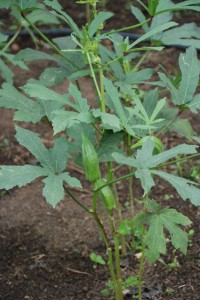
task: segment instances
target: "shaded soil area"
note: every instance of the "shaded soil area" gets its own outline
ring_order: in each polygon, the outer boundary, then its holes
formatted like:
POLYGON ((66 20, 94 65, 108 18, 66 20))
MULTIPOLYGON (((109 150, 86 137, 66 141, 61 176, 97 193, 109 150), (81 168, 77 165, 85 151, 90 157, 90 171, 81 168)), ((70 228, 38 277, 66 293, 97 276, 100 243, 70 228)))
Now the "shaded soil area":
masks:
MULTIPOLYGON (((71 200, 67 197, 54 209, 49 206, 41 195, 42 185, 41 181, 37 181, 23 189, 13 189, 8 192, 0 189, 0 300, 43 300, 47 299, 62 300, 99 300, 108 299, 100 293, 110 277, 105 266, 95 266, 91 261, 88 255, 92 252, 105 256, 103 242, 94 221, 71 200)), ((200 293, 200 228, 199 224, 200 210, 189 203, 182 201, 170 186, 158 180, 156 187, 153 191, 153 196, 165 206, 177 209, 192 220, 191 228, 195 230, 191 238, 187 256, 182 255, 179 251, 174 252, 169 245, 168 250, 168 255, 162 257, 163 261, 150 265, 145 261, 144 274, 144 292, 143 300, 166 300, 170 299, 177 300, 198 300, 200 293)), ((33 158, 27 150, 20 146, 14 138, 15 130, 12 122, 13 112, 8 110, 0 109, 0 164, 13 165, 22 165, 26 163, 34 163, 33 158)), ((165 56, 161 59, 158 54, 154 54, 144 63, 151 67, 156 67, 161 61, 170 73, 174 70, 179 52, 171 48, 165 50, 165 56)), ((120 14, 120 18, 116 18, 110 26, 120 27, 126 21, 127 26, 132 24, 132 16, 125 7, 126 0, 108 2, 108 9, 120 14)), ((22 86, 29 77, 37 78, 48 63, 29 63, 30 71, 21 71, 16 68, 12 69, 16 72, 15 86, 22 86)), ((138 259, 133 255, 129 254, 121 260, 123 277, 137 275, 139 264, 138 259)), ((43 140, 47 146, 53 138, 48 125, 42 121, 39 125, 23 124, 23 126, 40 133, 43 140)), ((74 1, 63 1, 64 6, 67 10, 80 24, 84 23, 85 17, 84 13, 74 1)), ((117 184, 124 213, 127 200, 128 182, 124 181, 117 184)), ((89 79, 82 79, 80 84, 91 104, 94 104, 94 96, 89 79)), ((90 186, 86 186, 83 192, 73 191, 83 203, 89 204, 91 200, 90 186)), ((191 121, 196 132, 200 133, 199 115, 186 115, 191 121)), ((185 176, 189 176, 191 168, 199 165, 199 159, 193 162, 186 163, 183 168, 185 176)), ((82 181, 83 173, 72 164, 69 164, 69 172, 82 181)), ((178 135, 173 134, 165 140, 168 149, 177 143, 178 135)), ((133 185, 134 196, 137 201, 143 195, 137 181, 133 185)), ((126 300, 135 298, 136 290, 129 288, 126 292, 126 300)), ((67 89, 67 81, 56 89, 62 93, 67 89)), ((190 21, 194 21, 198 18, 193 13, 190 17, 190 21)), ((117 175, 122 175, 125 170, 117 175)))

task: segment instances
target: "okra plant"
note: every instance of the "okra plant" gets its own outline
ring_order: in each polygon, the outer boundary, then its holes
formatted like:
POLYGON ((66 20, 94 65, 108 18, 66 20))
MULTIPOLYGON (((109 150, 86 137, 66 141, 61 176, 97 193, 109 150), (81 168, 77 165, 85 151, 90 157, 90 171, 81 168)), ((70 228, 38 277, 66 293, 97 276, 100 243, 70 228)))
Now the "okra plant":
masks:
POLYGON ((200 29, 193 23, 179 26, 173 19, 174 11, 191 10, 200 12, 200 0, 183 1, 177 5, 170 0, 149 0, 145 2, 137 0, 137 6, 129 7, 139 23, 125 28, 114 28, 110 32, 105 31, 105 23, 114 15, 110 12, 100 11, 98 0, 81 0, 76 2, 88 5, 90 19, 81 29, 62 8, 57 0, 44 0, 41 7, 36 0, 29 0, 27 13, 27 1, 8 0, 9 4, 14 6, 20 16, 52 49, 51 53, 40 50, 28 49, 21 50, 14 58, 22 63, 38 60, 48 60, 54 62, 54 66, 46 68, 37 80, 31 79, 22 87, 18 89, 10 82, 3 83, 0 92, 0 107, 15 110, 14 119, 16 126, 16 138, 20 144, 29 150, 38 161, 39 165, 9 166, 0 166, 0 188, 9 190, 16 186, 21 187, 40 177, 44 185, 42 193, 48 203, 54 207, 64 198, 65 193, 87 213, 92 216, 98 227, 105 246, 105 253, 102 257, 92 254, 101 264, 107 264, 110 274, 109 289, 116 300, 123 300, 123 289, 129 284, 138 285, 138 299, 142 300, 143 269, 145 256, 149 262, 153 263, 166 253, 166 243, 169 238, 174 248, 186 254, 188 241, 188 236, 184 227, 191 224, 190 220, 175 209, 162 206, 152 195, 152 190, 156 185, 157 178, 169 182, 183 200, 188 200, 195 206, 200 206, 200 192, 196 182, 171 174, 167 166, 187 160, 199 155, 198 146, 200 139, 193 131, 189 119, 182 119, 182 113, 186 110, 197 114, 200 107, 200 95, 196 92, 199 84, 200 66, 196 48, 200 48, 200 29), (157 74, 152 68, 146 68, 143 64, 153 52, 165 55, 164 47, 175 44, 183 45, 188 47, 179 57, 179 71, 177 75, 168 74, 162 66, 157 74), (31 19, 29 13, 43 11, 47 6, 49 12, 73 31, 70 37, 55 38, 51 40, 41 32, 31 19), (134 252, 134 245, 129 244, 130 240, 134 241, 134 232, 140 232, 142 244, 138 278, 125 278, 120 266, 120 257, 125 254, 127 248, 134 252), (72 177, 67 167, 69 160, 85 171, 85 178, 91 186, 92 194, 90 205, 86 207, 71 190, 71 186, 81 192, 82 184, 78 178, 72 177), (46 148, 37 133, 21 127, 20 122, 40 122, 47 121, 55 137, 53 148, 46 148), (96 105, 92 108, 82 94, 81 77, 92 77, 95 94, 96 105), (122 212, 123 199, 119 199, 116 182, 129 180, 129 192, 130 204, 127 208, 129 215, 122 212), (168 150, 164 143, 166 135, 174 130, 188 139, 188 144, 182 143, 168 150), (130 41, 128 37, 124 38, 120 33, 137 28, 143 28, 144 34, 134 41, 130 41), (50 87, 60 84, 66 78, 70 86, 64 95, 56 92, 50 87), (135 178, 140 180, 142 191, 140 205, 134 201, 135 178), (120 168, 125 165, 126 173, 119 177, 120 168), (141 90, 144 83, 150 87, 148 91, 141 90), (109 40, 110 48, 105 47, 105 40, 109 40))

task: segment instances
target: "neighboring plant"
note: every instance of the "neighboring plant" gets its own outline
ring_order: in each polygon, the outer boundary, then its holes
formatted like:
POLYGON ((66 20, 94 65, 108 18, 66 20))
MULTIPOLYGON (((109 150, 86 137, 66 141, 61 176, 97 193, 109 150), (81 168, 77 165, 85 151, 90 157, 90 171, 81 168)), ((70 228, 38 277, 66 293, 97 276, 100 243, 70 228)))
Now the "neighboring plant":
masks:
MULTIPOLYGON (((31 79, 21 88, 23 93, 9 83, 4 83, 0 92, 0 107, 15 109, 14 121, 22 121, 36 123, 42 120, 48 121, 53 130, 55 137, 53 148, 47 149, 37 134, 16 125, 16 140, 33 154, 40 165, 8 166, 0 166, 0 188, 8 190, 16 186, 21 187, 40 177, 44 183, 43 194, 49 204, 55 207, 64 197, 65 193, 87 213, 92 216, 98 227, 106 247, 103 257, 93 253, 90 258, 96 263, 107 264, 110 273, 109 292, 114 290, 116 300, 123 300, 123 289, 128 285, 138 285, 138 299, 142 300, 142 277, 145 256, 149 262, 153 263, 166 253, 167 238, 171 240, 173 247, 186 254, 188 241, 188 236, 183 227, 192 224, 190 220, 175 209, 161 206, 151 195, 152 188, 156 186, 155 178, 163 179, 172 185, 183 200, 189 200, 193 205, 200 206, 200 191, 194 182, 169 173, 167 166, 198 156, 197 145, 180 144, 166 151, 164 143, 167 130, 176 131, 185 136, 191 143, 194 136, 189 120, 179 118, 186 109, 196 114, 200 106, 200 95, 195 93, 199 83, 200 65, 195 47, 199 47, 198 30, 191 32, 189 24, 178 27, 176 23, 171 21, 174 11, 185 9, 200 11, 200 1, 186 1, 176 4, 169 0, 148 0, 146 5, 138 0, 149 15, 147 19, 138 7, 131 7, 132 13, 139 19, 139 24, 102 33, 106 21, 113 16, 111 12, 98 12, 98 0, 78 1, 86 3, 90 10, 91 21, 80 29, 67 13, 63 11, 57 0, 44 0, 43 4, 50 7, 52 15, 66 22, 73 32, 71 37, 57 38, 51 41, 36 28, 24 9, 18 5, 22 17, 56 53, 55 55, 32 49, 26 49, 19 52, 15 58, 26 62, 45 59, 55 62, 56 66, 46 68, 38 80, 31 79), (153 69, 143 68, 142 63, 154 50, 162 53, 165 44, 173 44, 178 39, 180 43, 184 41, 189 47, 179 58, 180 75, 176 76, 169 76, 164 72, 158 72, 158 81, 152 81, 153 69), (123 278, 120 262, 120 255, 126 254, 126 248, 134 250, 135 246, 131 246, 138 231, 140 233, 141 255, 138 277, 123 278), (86 180, 91 184, 92 192, 91 204, 87 206, 72 193, 70 187, 82 189, 80 180, 71 176, 67 169, 68 160, 84 169, 86 180), (118 199, 116 182, 129 179, 130 209, 129 217, 120 210, 123 199, 118 199), (88 76, 92 78, 96 95, 96 108, 91 108, 86 98, 82 96, 82 88, 78 78, 88 76), (118 32, 134 29, 141 26, 145 33, 135 41, 130 43, 129 39, 121 36, 118 32), (141 207, 137 202, 137 214, 135 208, 133 191, 138 186, 134 184, 133 178, 139 179, 143 190, 141 197, 141 207), (62 82, 66 78, 69 82, 68 91, 61 95, 49 88, 62 82), (141 92, 139 85, 144 83, 154 88, 146 92, 141 92), (125 175, 117 178, 118 170, 123 165, 127 166, 125 175), (108 39, 113 44, 112 50, 105 47, 103 42, 108 39), (168 90, 170 105, 164 96, 168 90), (150 45, 140 44, 149 39, 150 45)), ((35 1, 29 1, 31 10, 38 9, 35 1)), ((197 142, 200 138, 194 137, 197 142)))
POLYGON ((39 2, 42 1, 31 1, 19 0, 21 1, 13 0, 0 0, 0 9, 9 9, 10 15, 10 20, 13 22, 9 29, 14 29, 16 30, 11 39, 7 42, 8 38, 9 38, 8 34, 0 34, 0 69, 3 79, 7 82, 12 84, 14 75, 13 71, 9 68, 5 62, 8 62, 13 65, 19 67, 24 70, 28 70, 28 68, 24 62, 16 59, 15 55, 8 53, 9 50, 24 28, 29 34, 36 46, 39 44, 39 41, 35 35, 34 32, 30 26, 24 19, 21 15, 21 12, 24 12, 32 23, 33 24, 42 25, 40 24, 51 25, 58 25, 59 22, 56 16, 52 16, 45 5, 39 2))
POLYGON ((189 169, 188 176, 188 177, 197 182, 200 182, 200 166, 198 165, 194 165, 189 169))
POLYGON ((92 261, 96 264, 105 265, 106 263, 104 259, 102 258, 103 257, 92 252, 90 255, 90 257, 91 261, 92 261))

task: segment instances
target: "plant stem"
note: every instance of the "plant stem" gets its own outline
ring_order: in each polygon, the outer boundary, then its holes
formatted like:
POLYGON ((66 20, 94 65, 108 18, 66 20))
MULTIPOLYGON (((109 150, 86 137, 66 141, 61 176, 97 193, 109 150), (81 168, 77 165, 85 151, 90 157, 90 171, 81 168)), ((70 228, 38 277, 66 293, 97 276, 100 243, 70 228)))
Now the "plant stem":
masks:
POLYGON ((169 121, 164 127, 160 129, 156 135, 156 137, 157 137, 171 125, 180 117, 183 112, 182 110, 179 110, 177 114, 177 115, 174 116, 174 118, 171 118, 173 119, 169 121))
POLYGON ((105 11, 106 9, 106 5, 108 0, 102 0, 102 10, 105 11))
MULTIPOLYGON (((100 221, 96 211, 96 206, 98 194, 99 193, 95 191, 93 195, 92 203, 92 207, 93 211, 91 211, 92 214, 101 232, 107 249, 108 255, 108 265, 110 273, 113 283, 115 291, 116 299, 117 300, 123 300, 122 294, 122 290, 120 290, 120 286, 118 278, 119 273, 120 263, 117 269, 117 279, 116 277, 114 269, 114 264, 113 260, 112 249, 110 248, 106 232, 104 227, 100 221)), ((119 244, 118 246, 118 252, 119 250, 119 244)), ((116 261, 119 262, 119 259, 116 261)), ((116 248, 115 246, 115 250, 116 252, 116 248)), ((115 255, 117 255, 116 253, 115 251, 115 255)), ((115 235, 114 238, 115 240, 115 235)))
MULTIPOLYGON (((133 178, 132 176, 128 178, 129 182, 129 198, 130 204, 131 216, 133 219, 134 215, 134 205, 133 188, 132 189, 133 182, 133 178)), ((131 137, 128 133, 127 138, 127 154, 130 155, 131 155, 131 137)), ((133 170, 133 168, 131 167, 129 167, 129 171, 132 172, 133 170)))
POLYGON ((87 213, 91 214, 90 208, 89 210, 85 205, 80 202, 79 201, 66 187, 64 184, 64 189, 67 194, 75 201, 78 205, 79 206, 87 212, 87 213))
MULTIPOLYGON (((181 178, 183 175, 183 169, 181 164, 180 161, 177 161, 176 163, 178 174, 181 178)), ((177 160, 181 159, 180 158, 179 154, 178 156, 177 154, 177 160)))
POLYGON ((9 40, 9 42, 5 45, 1 51, 2 52, 6 52, 7 50, 15 40, 18 36, 19 35, 22 28, 22 25, 20 25, 17 30, 13 37, 9 40))
POLYGON ((22 17, 26 20, 26 21, 40 36, 44 41, 52 47, 52 49, 53 49, 67 61, 77 69, 79 69, 79 68, 75 63, 65 56, 59 48, 40 31, 29 19, 25 16, 23 12, 21 12, 22 17))
POLYGON ((101 94, 97 81, 94 70, 92 64, 90 56, 88 52, 86 54, 88 61, 90 67, 91 73, 93 80, 97 93, 98 96, 100 101, 101 101, 101 94))
MULTIPOLYGON (((123 219, 122 215, 121 206, 119 199, 117 190, 115 182, 112 186, 115 199, 116 205, 117 214, 118 224, 120 225, 122 223, 123 219)), ((120 235, 122 251, 122 255, 126 256, 125 255, 127 254, 126 243, 125 237, 124 235, 120 235)))
POLYGON ((112 214, 109 214, 109 217, 110 225, 114 240, 115 256, 116 275, 116 281, 117 285, 115 293, 116 293, 116 299, 122 300, 123 299, 122 288, 121 272, 120 263, 119 243, 119 238, 116 232, 113 216, 112 214))
POLYGON ((120 177, 112 180, 112 181, 106 183, 94 191, 96 191, 96 192, 100 191, 103 187, 113 184, 119 181, 124 180, 130 177, 135 175, 135 172, 131 172, 133 173, 130 173, 126 175, 120 177))
POLYGON ((101 112, 106 112, 105 101, 105 93, 103 81, 103 70, 101 67, 99 71, 100 81, 101 96, 100 100, 101 106, 101 112))
POLYGON ((96 129, 94 130, 98 130, 97 131, 100 135, 101 137, 103 134, 103 133, 98 127, 98 126, 93 123, 92 122, 92 126, 96 129))
MULTIPOLYGON (((135 175, 135 172, 132 172, 128 174, 117 178, 112 180, 112 181, 106 183, 100 187, 96 190, 94 191, 98 192, 99 191, 106 186, 116 183, 116 182, 124 180, 130 177, 135 175)), ((190 156, 189 156, 176 160, 163 164, 158 165, 156 168, 151 168, 154 169, 160 168, 162 167, 176 163, 182 161, 190 159, 195 157, 200 156, 200 153, 196 153, 198 154, 194 154, 190 156)))
POLYGON ((151 21, 151 18, 146 19, 145 21, 138 24, 126 27, 120 28, 122 29, 113 30, 108 33, 103 34, 106 35, 104 36, 119 32, 122 32, 133 29, 140 27, 147 23, 151 21))
POLYGON ((124 56, 124 53, 123 53, 114 59, 103 65, 103 67, 105 67, 115 62, 124 56))
POLYGON ((110 224, 114 238, 115 250, 116 269, 117 276, 118 280, 120 279, 121 281, 121 274, 120 263, 119 246, 119 242, 118 237, 117 235, 115 226, 113 216, 111 213, 109 216, 110 224))
POLYGON ((37 46, 40 44, 41 44, 37 37, 35 36, 32 30, 28 27, 27 26, 27 30, 32 39, 36 49, 40 48, 37 46))
MULTIPOLYGON (((131 177, 133 176, 129 177, 129 199, 130 203, 131 217, 134 217, 134 200, 132 187, 133 183, 133 177, 131 177)), ((131 171, 132 171, 132 168, 128 169, 131 171)))
POLYGON ((113 249, 109 248, 107 249, 108 255, 108 265, 112 281, 114 286, 115 294, 115 299, 118 300, 123 300, 123 297, 120 296, 118 290, 119 290, 118 285, 116 278, 116 275, 115 275, 113 259, 112 250, 113 249))
POLYGON ((132 73, 136 72, 145 59, 147 58, 150 53, 150 51, 148 51, 143 55, 142 56, 140 59, 131 71, 131 73, 132 73))
MULTIPOLYGON (((98 193, 94 191, 92 205, 93 210, 89 209, 77 200, 75 196, 67 189, 65 185, 64 184, 64 189, 67 194, 83 209, 88 213, 92 215, 99 229, 102 234, 106 247, 108 255, 108 266, 112 280, 114 285, 116 297, 116 300, 123 300, 122 293, 120 294, 119 284, 115 274, 114 267, 113 257, 112 253, 112 249, 110 248, 108 240, 107 235, 103 226, 97 214, 96 209, 96 205, 98 193)), ((118 248, 119 250, 119 245, 118 248)))
POLYGON ((158 165, 156 168, 153 169, 155 169, 167 166, 168 165, 175 164, 175 163, 191 159, 195 157, 196 157, 200 156, 200 153, 196 153, 198 154, 195 154, 185 157, 171 161, 163 164, 158 165))
POLYGON ((98 196, 98 192, 95 191, 93 194, 92 201, 92 210, 89 212, 92 214, 95 221, 101 232, 107 249, 109 248, 109 244, 107 235, 104 227, 99 219, 96 209, 96 205, 98 196))
POLYGON ((145 254, 144 256, 145 252, 144 254, 145 250, 144 237, 145 230, 143 225, 142 227, 142 240, 143 238, 142 245, 142 255, 140 261, 139 272, 139 276, 138 280, 139 278, 138 289, 138 300, 142 300, 142 284, 143 284, 142 280, 143 272, 144 262, 145 254))
POLYGON ((91 20, 90 4, 89 3, 86 3, 86 19, 89 24, 91 20))
MULTIPOLYGON (((121 207, 119 200, 117 189, 115 183, 114 185, 113 183, 112 188, 114 195, 116 206, 117 213, 118 225, 120 225, 121 224, 123 220, 122 216, 121 207)), ((113 178, 112 165, 112 164, 111 162, 107 163, 108 169, 108 171, 107 182, 111 182, 113 178)), ((122 254, 125 255, 126 255, 126 247, 125 238, 122 234, 121 237, 122 254)))
POLYGON ((64 189, 67 194, 83 209, 88 213, 93 216, 94 219, 99 229, 102 234, 106 247, 108 255, 108 266, 112 280, 114 285, 116 297, 116 300, 123 300, 122 296, 120 294, 119 289, 119 285, 117 280, 116 277, 114 269, 114 264, 113 260, 112 249, 110 248, 108 240, 107 235, 103 226, 97 214, 96 209, 96 205, 98 193, 96 192, 94 192, 92 204, 92 209, 93 210, 89 209, 81 203, 79 201, 66 187, 64 184, 64 189))
MULTIPOLYGON (((124 52, 114 59, 103 65, 103 68, 117 61, 123 57, 125 57, 123 56, 127 53, 136 52, 134 51, 138 51, 142 48, 134 48, 134 50, 128 51, 126 51, 124 52)), ((141 58, 135 66, 130 72, 130 73, 134 73, 136 70, 137 72, 137 70, 141 64, 148 56, 150 52, 151 51, 147 51, 141 58)))

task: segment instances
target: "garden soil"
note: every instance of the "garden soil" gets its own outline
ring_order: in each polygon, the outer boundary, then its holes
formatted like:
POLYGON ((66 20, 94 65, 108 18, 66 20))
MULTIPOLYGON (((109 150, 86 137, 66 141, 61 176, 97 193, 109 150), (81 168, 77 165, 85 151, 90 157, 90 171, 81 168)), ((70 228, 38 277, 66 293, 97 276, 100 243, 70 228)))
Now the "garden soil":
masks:
MULTIPOLYGON (((41 194, 42 184, 39 180, 21 189, 16 188, 7 192, 3 190, 0 191, 0 300, 90 300, 100 300, 107 299, 100 293, 110 277, 105 266, 96 266, 91 262, 89 255, 92 251, 103 256, 105 251, 103 242, 92 219, 67 197, 54 209, 47 204, 41 194)), ((190 229, 195 229, 190 241, 187 257, 177 251, 173 251, 169 245, 169 253, 153 266, 145 262, 143 300, 151 299, 156 300, 196 300, 200 299, 200 231, 199 218, 200 210, 189 203, 182 201, 170 186, 158 181, 152 195, 165 206, 177 209, 190 218, 193 222, 190 229)), ((0 164, 10 165, 37 164, 34 159, 27 150, 19 146, 14 136, 16 131, 12 122, 13 112, 8 110, 0 109, 0 164)), ((156 67, 159 71, 159 63, 163 64, 170 73, 174 70, 179 53, 176 49, 170 48, 165 50, 165 55, 164 59, 155 54, 144 63, 151 67, 156 67)), ((30 71, 21 71, 15 67, 15 85, 19 87, 26 83, 27 79, 31 77, 37 78, 49 62, 28 64, 30 71)), ((26 128, 39 132, 44 143, 48 146, 52 145, 52 131, 47 123, 42 122, 38 125, 28 124, 21 124, 26 128)), ((123 277, 137 274, 139 262, 134 255, 129 254, 121 260, 123 277)), ((79 81, 84 90, 84 95, 89 98, 90 104, 95 106, 95 102, 90 79, 83 79, 79 81)), ((85 183, 83 191, 73 191, 82 202, 89 205, 91 198, 90 186, 85 183)), ((128 183, 124 181, 117 184, 117 188, 120 194, 122 208, 125 208, 128 199, 127 190, 128 183)), ((172 134, 164 138, 167 149, 177 144, 177 138, 184 140, 176 134, 172 134)), ((185 115, 192 123, 196 132, 200 135, 199 115, 185 115)), ((70 162, 68 170, 71 174, 78 177, 82 182, 83 178, 83 172, 70 162)), ((74 11, 75 3, 65 4, 66 8, 70 8, 73 16, 84 19, 83 11, 78 10, 74 11)), ((183 170, 184 175, 188 176, 190 168, 195 165, 200 164, 198 160, 184 164, 183 170)), ((136 181, 133 186, 133 191, 136 201, 141 196, 142 192, 136 181)), ((129 26, 131 21, 126 15, 126 9, 124 14, 120 10, 121 24, 118 18, 119 26, 127 20, 129 26)), ((132 299, 136 293, 136 289, 128 289, 125 299, 132 299)), ((66 92, 68 82, 63 82, 63 84, 55 89, 61 93, 66 92)), ((120 9, 119 1, 116 1, 116 6, 109 8, 120 9)), ((120 176, 127 170, 122 170, 120 176)), ((18 44, 23 48, 23 44, 18 44)))

